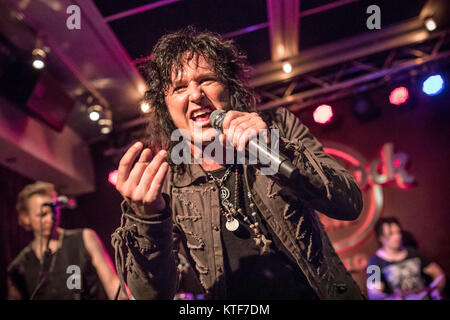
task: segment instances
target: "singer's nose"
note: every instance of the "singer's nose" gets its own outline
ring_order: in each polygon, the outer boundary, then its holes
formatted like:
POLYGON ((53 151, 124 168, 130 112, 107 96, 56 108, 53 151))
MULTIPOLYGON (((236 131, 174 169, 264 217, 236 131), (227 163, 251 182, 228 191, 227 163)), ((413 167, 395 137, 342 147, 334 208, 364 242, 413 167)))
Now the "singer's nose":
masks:
POLYGON ((197 104, 200 102, 204 95, 202 88, 199 85, 195 84, 191 84, 189 90, 189 100, 194 103, 198 103, 197 104))

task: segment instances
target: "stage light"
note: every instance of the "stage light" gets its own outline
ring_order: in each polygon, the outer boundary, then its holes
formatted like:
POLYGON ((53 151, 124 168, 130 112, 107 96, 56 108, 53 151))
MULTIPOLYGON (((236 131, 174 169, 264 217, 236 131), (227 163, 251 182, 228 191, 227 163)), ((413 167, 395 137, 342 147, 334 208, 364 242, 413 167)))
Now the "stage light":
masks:
POLYGON ((46 66, 45 65, 44 61, 40 60, 41 59, 37 59, 33 60, 32 64, 35 69, 42 69, 46 66))
POLYGON ((140 108, 143 113, 148 113, 150 110, 150 105, 148 103, 144 102, 143 101, 140 105, 140 108))
POLYGON ((45 66, 45 61, 46 55, 45 51, 39 48, 37 48, 33 50, 32 55, 32 66, 36 69, 43 69, 45 66))
POLYGON ((105 135, 110 133, 112 130, 113 126, 112 115, 112 111, 108 109, 102 113, 102 117, 98 122, 98 123, 100 127, 100 132, 105 135))
POLYGON ((117 182, 118 175, 118 171, 117 169, 115 170, 110 172, 108 176, 108 180, 111 184, 115 186, 117 182))
POLYGON ((422 91, 426 94, 430 96, 439 95, 437 94, 441 93, 444 87, 444 80, 442 76, 438 74, 430 76, 423 82, 422 91))
POLYGON ((434 31, 437 27, 437 25, 434 19, 432 18, 427 18, 425 21, 425 26, 427 30, 431 32, 432 31, 434 31))
POLYGON ((292 65, 289 63, 287 62, 283 64, 283 68, 282 66, 284 72, 286 73, 290 73, 292 70, 292 65))
POLYGON ((355 98, 354 102, 351 107, 352 112, 360 121, 365 122, 377 119, 381 113, 381 109, 374 104, 371 99, 367 94, 360 94, 355 98))
POLYGON ((324 104, 317 107, 313 113, 313 117, 315 122, 321 124, 325 124, 331 122, 331 121, 333 117, 333 111, 331 106, 327 105, 324 104))
POLYGON ((88 110, 89 118, 93 121, 98 121, 100 118, 102 110, 103 112, 103 107, 100 105, 96 104, 89 107, 88 110))
POLYGON ((391 91, 389 98, 390 103, 397 106, 404 104, 408 101, 409 97, 409 91, 406 87, 402 86, 400 87, 398 87, 391 91))
POLYGON ((100 119, 98 123, 99 123, 101 129, 100 130, 102 134, 109 134, 112 130, 112 120, 108 119, 100 119))

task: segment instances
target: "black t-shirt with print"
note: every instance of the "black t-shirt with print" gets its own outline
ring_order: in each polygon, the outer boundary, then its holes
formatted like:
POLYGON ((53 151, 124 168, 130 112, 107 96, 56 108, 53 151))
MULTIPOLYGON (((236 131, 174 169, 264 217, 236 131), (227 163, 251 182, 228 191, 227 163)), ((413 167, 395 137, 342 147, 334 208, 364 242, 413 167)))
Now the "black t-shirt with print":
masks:
MULTIPOLYGON (((247 196, 248 191, 243 176, 243 168, 241 164, 238 168, 240 177, 238 186, 239 192, 239 205, 247 216, 251 217, 251 212, 257 210, 257 219, 261 226, 261 232, 272 241, 269 252, 262 255, 253 238, 254 233, 243 220, 237 215, 240 225, 236 231, 232 232, 225 228, 226 218, 221 215, 221 226, 226 280, 228 291, 227 299, 297 299, 306 300, 319 299, 309 284, 305 276, 293 258, 263 219, 257 209, 253 210, 249 207, 250 202, 247 196)), ((234 205, 235 185, 235 174, 234 169, 225 183, 226 187, 231 191, 229 201, 234 205)), ((208 172, 219 179, 225 174, 227 167, 208 172)))
POLYGON ((426 285, 423 272, 424 268, 429 265, 430 261, 419 252, 418 250, 411 247, 406 247, 407 255, 403 260, 394 262, 385 260, 376 255, 373 256, 369 261, 368 265, 375 265, 379 267, 381 272, 381 280, 384 284, 384 292, 389 294, 393 293, 395 289, 402 290, 411 290, 424 288, 426 285))

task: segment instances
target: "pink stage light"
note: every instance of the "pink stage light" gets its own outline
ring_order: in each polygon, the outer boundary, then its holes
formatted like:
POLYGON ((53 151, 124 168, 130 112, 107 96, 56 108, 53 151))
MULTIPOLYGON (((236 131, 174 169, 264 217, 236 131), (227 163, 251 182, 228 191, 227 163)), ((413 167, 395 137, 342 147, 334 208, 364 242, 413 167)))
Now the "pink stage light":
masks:
POLYGON ((400 105, 404 104, 408 101, 409 97, 409 92, 407 88, 403 86, 402 87, 398 87, 396 88, 390 93, 389 100, 391 104, 399 106, 400 105))
POLYGON ((118 170, 113 170, 115 171, 110 172, 108 177, 108 181, 113 185, 115 186, 117 182, 118 174, 118 170))
POLYGON ((331 122, 331 121, 333 117, 333 111, 331 106, 327 105, 324 104, 317 107, 313 113, 313 117, 315 122, 321 124, 325 124, 331 122))

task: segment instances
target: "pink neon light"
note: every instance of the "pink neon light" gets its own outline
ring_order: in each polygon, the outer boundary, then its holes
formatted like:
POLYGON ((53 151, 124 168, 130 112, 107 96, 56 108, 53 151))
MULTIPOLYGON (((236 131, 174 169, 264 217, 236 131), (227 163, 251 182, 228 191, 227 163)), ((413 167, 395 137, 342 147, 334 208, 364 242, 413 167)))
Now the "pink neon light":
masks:
POLYGON ((402 86, 395 89, 390 93, 389 100, 391 104, 396 105, 398 106, 403 104, 406 103, 409 98, 409 92, 407 88, 402 86))
MULTIPOLYGON (((362 225, 351 235, 350 236, 340 240, 339 242, 343 242, 348 241, 348 239, 355 236, 355 234, 359 234, 360 233, 364 230, 368 228, 376 212, 376 196, 375 192, 372 191, 370 197, 371 198, 370 202, 370 206, 368 210, 368 213, 362 225)), ((339 255, 340 254, 350 251, 355 248, 357 247, 367 239, 371 234, 370 231, 368 234, 357 242, 350 246, 336 251, 339 255)))
MULTIPOLYGON (((369 227, 370 224, 376 213, 376 194, 374 190, 371 190, 370 197, 370 205, 367 211, 367 215, 363 223, 353 234, 338 241, 338 243, 346 242, 352 237, 362 232, 369 227)), ((346 152, 336 149, 332 148, 324 147, 324 151, 329 154, 336 157, 346 160, 354 166, 360 166, 360 161, 346 152)), ((365 237, 361 239, 356 243, 348 247, 336 250, 337 253, 340 254, 347 252, 353 249, 365 241, 370 235, 369 232, 365 237)))
POLYGON ((359 166, 360 164, 360 162, 355 158, 347 153, 340 150, 334 149, 335 148, 324 147, 323 150, 327 153, 333 156, 335 156, 343 159, 349 162, 354 166, 359 166))
POLYGON ((113 170, 115 171, 110 172, 108 176, 108 180, 111 184, 115 186, 117 182, 118 174, 118 170, 113 170))
POLYGON ((330 122, 333 116, 333 114, 332 107, 328 105, 321 105, 317 107, 313 113, 313 118, 316 123, 325 124, 330 122))

